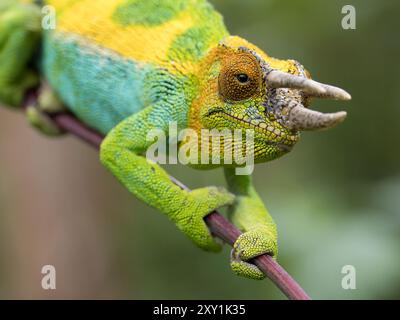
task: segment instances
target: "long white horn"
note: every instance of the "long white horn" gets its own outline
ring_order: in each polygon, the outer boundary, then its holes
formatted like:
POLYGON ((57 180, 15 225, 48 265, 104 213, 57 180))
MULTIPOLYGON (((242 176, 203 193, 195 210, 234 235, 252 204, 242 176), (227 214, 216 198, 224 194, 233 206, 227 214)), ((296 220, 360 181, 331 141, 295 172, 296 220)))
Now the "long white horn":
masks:
POLYGON ((318 82, 307 78, 294 75, 277 70, 271 70, 266 77, 266 81, 267 85, 273 88, 292 88, 301 90, 309 96, 325 98, 329 98, 337 100, 350 100, 351 96, 345 90, 329 85, 318 82))
POLYGON ((318 130, 331 128, 342 122, 346 117, 347 113, 343 111, 338 112, 334 113, 323 113, 305 108, 300 104, 298 104, 290 110, 288 118, 288 127, 293 130, 318 130))
POLYGON ((327 98, 337 100, 351 100, 351 96, 349 93, 342 89, 338 87, 333 86, 324 84, 322 84, 326 91, 324 94, 318 95, 313 95, 314 97, 327 98))

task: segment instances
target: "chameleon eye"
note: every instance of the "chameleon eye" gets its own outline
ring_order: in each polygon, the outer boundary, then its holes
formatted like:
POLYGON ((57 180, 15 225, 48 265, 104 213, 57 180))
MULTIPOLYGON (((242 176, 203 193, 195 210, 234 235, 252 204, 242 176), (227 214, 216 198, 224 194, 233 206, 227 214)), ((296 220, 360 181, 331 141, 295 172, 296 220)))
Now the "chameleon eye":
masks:
POLYGON ((227 101, 240 101, 248 99, 254 96, 258 92, 260 91, 261 83, 261 71, 259 65, 255 59, 247 54, 236 54, 233 56, 229 57, 229 59, 225 60, 222 66, 218 81, 219 92, 223 99, 227 101))
POLYGON ((241 83, 243 84, 248 82, 249 80, 249 78, 247 74, 242 73, 237 75, 236 74, 236 79, 241 83))

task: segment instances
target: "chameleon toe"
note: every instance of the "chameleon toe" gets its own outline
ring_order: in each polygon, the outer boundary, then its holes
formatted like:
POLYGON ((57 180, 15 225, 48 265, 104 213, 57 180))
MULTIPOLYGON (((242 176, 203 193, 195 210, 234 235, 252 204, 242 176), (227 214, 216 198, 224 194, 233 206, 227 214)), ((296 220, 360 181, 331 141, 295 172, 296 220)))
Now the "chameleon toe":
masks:
POLYGON ((235 249, 231 249, 231 258, 230 265, 232 270, 236 275, 247 278, 257 280, 262 280, 266 277, 264 273, 256 266, 253 264, 240 260, 239 256, 235 253, 235 249))

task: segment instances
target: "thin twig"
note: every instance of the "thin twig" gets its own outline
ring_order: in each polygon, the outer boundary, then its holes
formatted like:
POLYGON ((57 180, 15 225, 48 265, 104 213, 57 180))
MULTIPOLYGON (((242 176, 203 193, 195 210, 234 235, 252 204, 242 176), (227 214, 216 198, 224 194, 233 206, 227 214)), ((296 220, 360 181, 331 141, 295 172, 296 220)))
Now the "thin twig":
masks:
MULTIPOLYGON (((296 300, 309 300, 310 298, 295 280, 269 255, 264 254, 255 258, 251 261, 261 269, 264 273, 289 299, 296 300)), ((51 115, 52 121, 61 129, 79 138, 99 150, 103 137, 99 134, 82 123, 72 115, 68 113, 61 113, 59 114, 51 115)), ((227 243, 232 246, 241 233, 238 229, 223 216, 216 211, 214 211, 205 217, 205 222, 213 234, 227 243)), ((174 177, 170 177, 173 182, 181 188, 189 191, 190 189, 174 177)), ((29 104, 35 98, 35 94, 31 93, 26 100, 29 104)))

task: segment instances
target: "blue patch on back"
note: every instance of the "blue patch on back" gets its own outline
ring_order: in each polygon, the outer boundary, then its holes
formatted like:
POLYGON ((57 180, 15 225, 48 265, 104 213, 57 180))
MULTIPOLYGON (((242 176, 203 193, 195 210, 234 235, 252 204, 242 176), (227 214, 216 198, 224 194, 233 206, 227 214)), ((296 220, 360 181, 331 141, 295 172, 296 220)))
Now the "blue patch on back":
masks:
POLYGON ((147 73, 153 69, 152 65, 141 64, 124 58, 108 50, 89 45, 84 41, 74 36, 47 34, 44 39, 43 52, 43 72, 52 88, 56 91, 60 98, 77 117, 93 128, 105 134, 126 117, 143 109, 149 102, 144 97, 143 91, 144 79, 147 73))

